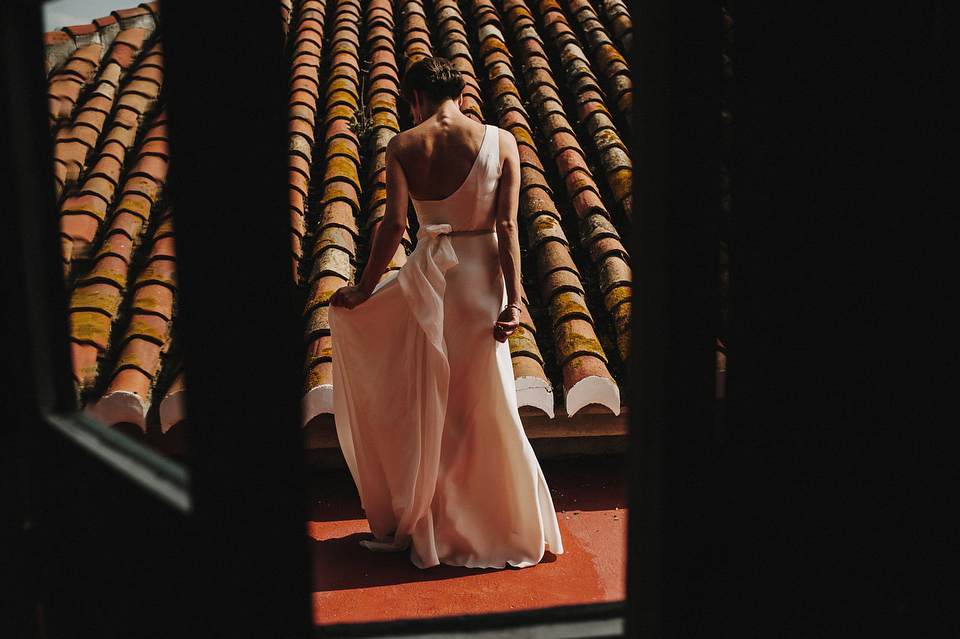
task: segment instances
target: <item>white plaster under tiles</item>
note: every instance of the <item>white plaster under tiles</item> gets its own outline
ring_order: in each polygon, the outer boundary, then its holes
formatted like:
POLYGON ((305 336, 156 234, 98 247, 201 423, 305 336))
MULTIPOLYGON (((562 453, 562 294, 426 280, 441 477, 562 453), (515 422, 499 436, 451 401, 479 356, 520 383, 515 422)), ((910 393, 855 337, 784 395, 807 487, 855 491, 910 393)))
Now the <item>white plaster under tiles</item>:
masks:
POLYGON ((584 407, 590 404, 598 404, 606 407, 615 415, 619 415, 621 407, 620 391, 616 384, 608 378, 596 376, 590 376, 579 381, 567 392, 565 400, 567 415, 572 416, 584 407))
POLYGON ((129 423, 137 425, 146 434, 146 418, 147 407, 141 397, 135 393, 127 391, 119 390, 106 395, 98 401, 87 406, 84 412, 98 419, 106 425, 110 426, 120 423, 129 423))
POLYGON ((161 427, 161 432, 165 433, 174 425, 185 418, 185 390, 177 390, 166 395, 162 401, 159 408, 161 427))
POLYGON ((540 378, 531 376, 524 376, 515 379, 518 405, 534 407, 542 411, 552 419, 554 416, 554 397, 552 389, 546 381, 540 378))
POLYGON ((302 399, 301 403, 302 419, 303 417, 302 425, 306 425, 315 417, 323 413, 333 414, 333 386, 330 384, 322 384, 311 389, 302 399))

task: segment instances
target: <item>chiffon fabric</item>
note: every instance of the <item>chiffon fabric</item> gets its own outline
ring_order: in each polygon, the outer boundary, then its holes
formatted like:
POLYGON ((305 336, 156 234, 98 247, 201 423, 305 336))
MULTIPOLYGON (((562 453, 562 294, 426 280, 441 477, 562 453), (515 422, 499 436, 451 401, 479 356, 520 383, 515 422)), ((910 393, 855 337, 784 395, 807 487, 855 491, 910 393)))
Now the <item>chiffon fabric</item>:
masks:
POLYGON ((500 172, 498 128, 488 125, 472 170, 456 192, 443 200, 413 200, 420 226, 415 248, 399 272, 383 280, 365 302, 351 310, 330 307, 334 373, 334 410, 340 446, 355 481, 375 540, 364 544, 375 550, 409 550, 412 562, 422 568, 443 564, 481 568, 526 567, 540 562, 547 544, 554 555, 563 551, 553 503, 543 474, 520 424, 509 347, 493 339, 493 326, 506 301, 494 227, 497 189, 500 172))

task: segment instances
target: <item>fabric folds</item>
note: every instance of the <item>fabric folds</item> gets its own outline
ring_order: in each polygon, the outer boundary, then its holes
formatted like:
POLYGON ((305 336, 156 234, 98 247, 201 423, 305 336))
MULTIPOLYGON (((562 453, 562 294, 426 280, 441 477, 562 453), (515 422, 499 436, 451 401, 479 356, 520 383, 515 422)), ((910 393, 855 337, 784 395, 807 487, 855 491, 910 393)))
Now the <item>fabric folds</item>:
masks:
POLYGON ((520 422, 508 345, 494 341, 491 329, 506 299, 495 233, 455 233, 493 226, 496 186, 500 173, 496 127, 488 127, 473 168, 461 188, 446 201, 413 202, 421 223, 414 251, 397 274, 382 281, 366 301, 352 310, 331 307, 329 317, 333 342, 334 410, 340 446, 354 479, 375 541, 365 544, 373 550, 397 550, 409 547, 411 560, 422 569, 440 563, 473 567, 529 566, 540 562, 547 544, 555 555, 563 551, 555 513, 547 485, 520 422))

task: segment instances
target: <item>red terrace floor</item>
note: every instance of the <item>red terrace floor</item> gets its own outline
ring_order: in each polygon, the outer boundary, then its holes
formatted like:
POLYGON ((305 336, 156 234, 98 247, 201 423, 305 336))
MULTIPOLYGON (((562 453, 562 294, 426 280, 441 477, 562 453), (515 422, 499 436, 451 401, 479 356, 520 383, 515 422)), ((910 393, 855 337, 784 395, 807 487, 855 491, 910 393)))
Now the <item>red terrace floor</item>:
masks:
POLYGON ((308 525, 314 581, 313 604, 315 624, 327 624, 510 611, 564 605, 623 600, 625 592, 626 526, 624 459, 620 456, 596 456, 543 461, 542 465, 557 509, 566 552, 558 557, 548 553, 539 565, 526 569, 480 570, 440 566, 422 571, 410 563, 407 553, 375 553, 361 547, 358 541, 371 537, 352 481, 346 469, 317 470, 310 485, 311 508, 308 525))

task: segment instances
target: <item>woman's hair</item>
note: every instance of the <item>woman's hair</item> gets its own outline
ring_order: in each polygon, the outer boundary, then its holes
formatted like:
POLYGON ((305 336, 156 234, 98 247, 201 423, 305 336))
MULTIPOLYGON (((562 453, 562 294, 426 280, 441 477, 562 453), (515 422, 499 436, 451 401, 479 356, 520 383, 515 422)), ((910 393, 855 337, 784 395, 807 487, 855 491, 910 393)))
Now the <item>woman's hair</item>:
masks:
POLYGON ((461 74, 448 59, 436 57, 425 57, 416 61, 406 72, 399 86, 400 95, 407 103, 412 103, 413 91, 419 91, 433 101, 441 102, 447 99, 457 99, 466 85, 461 74))

